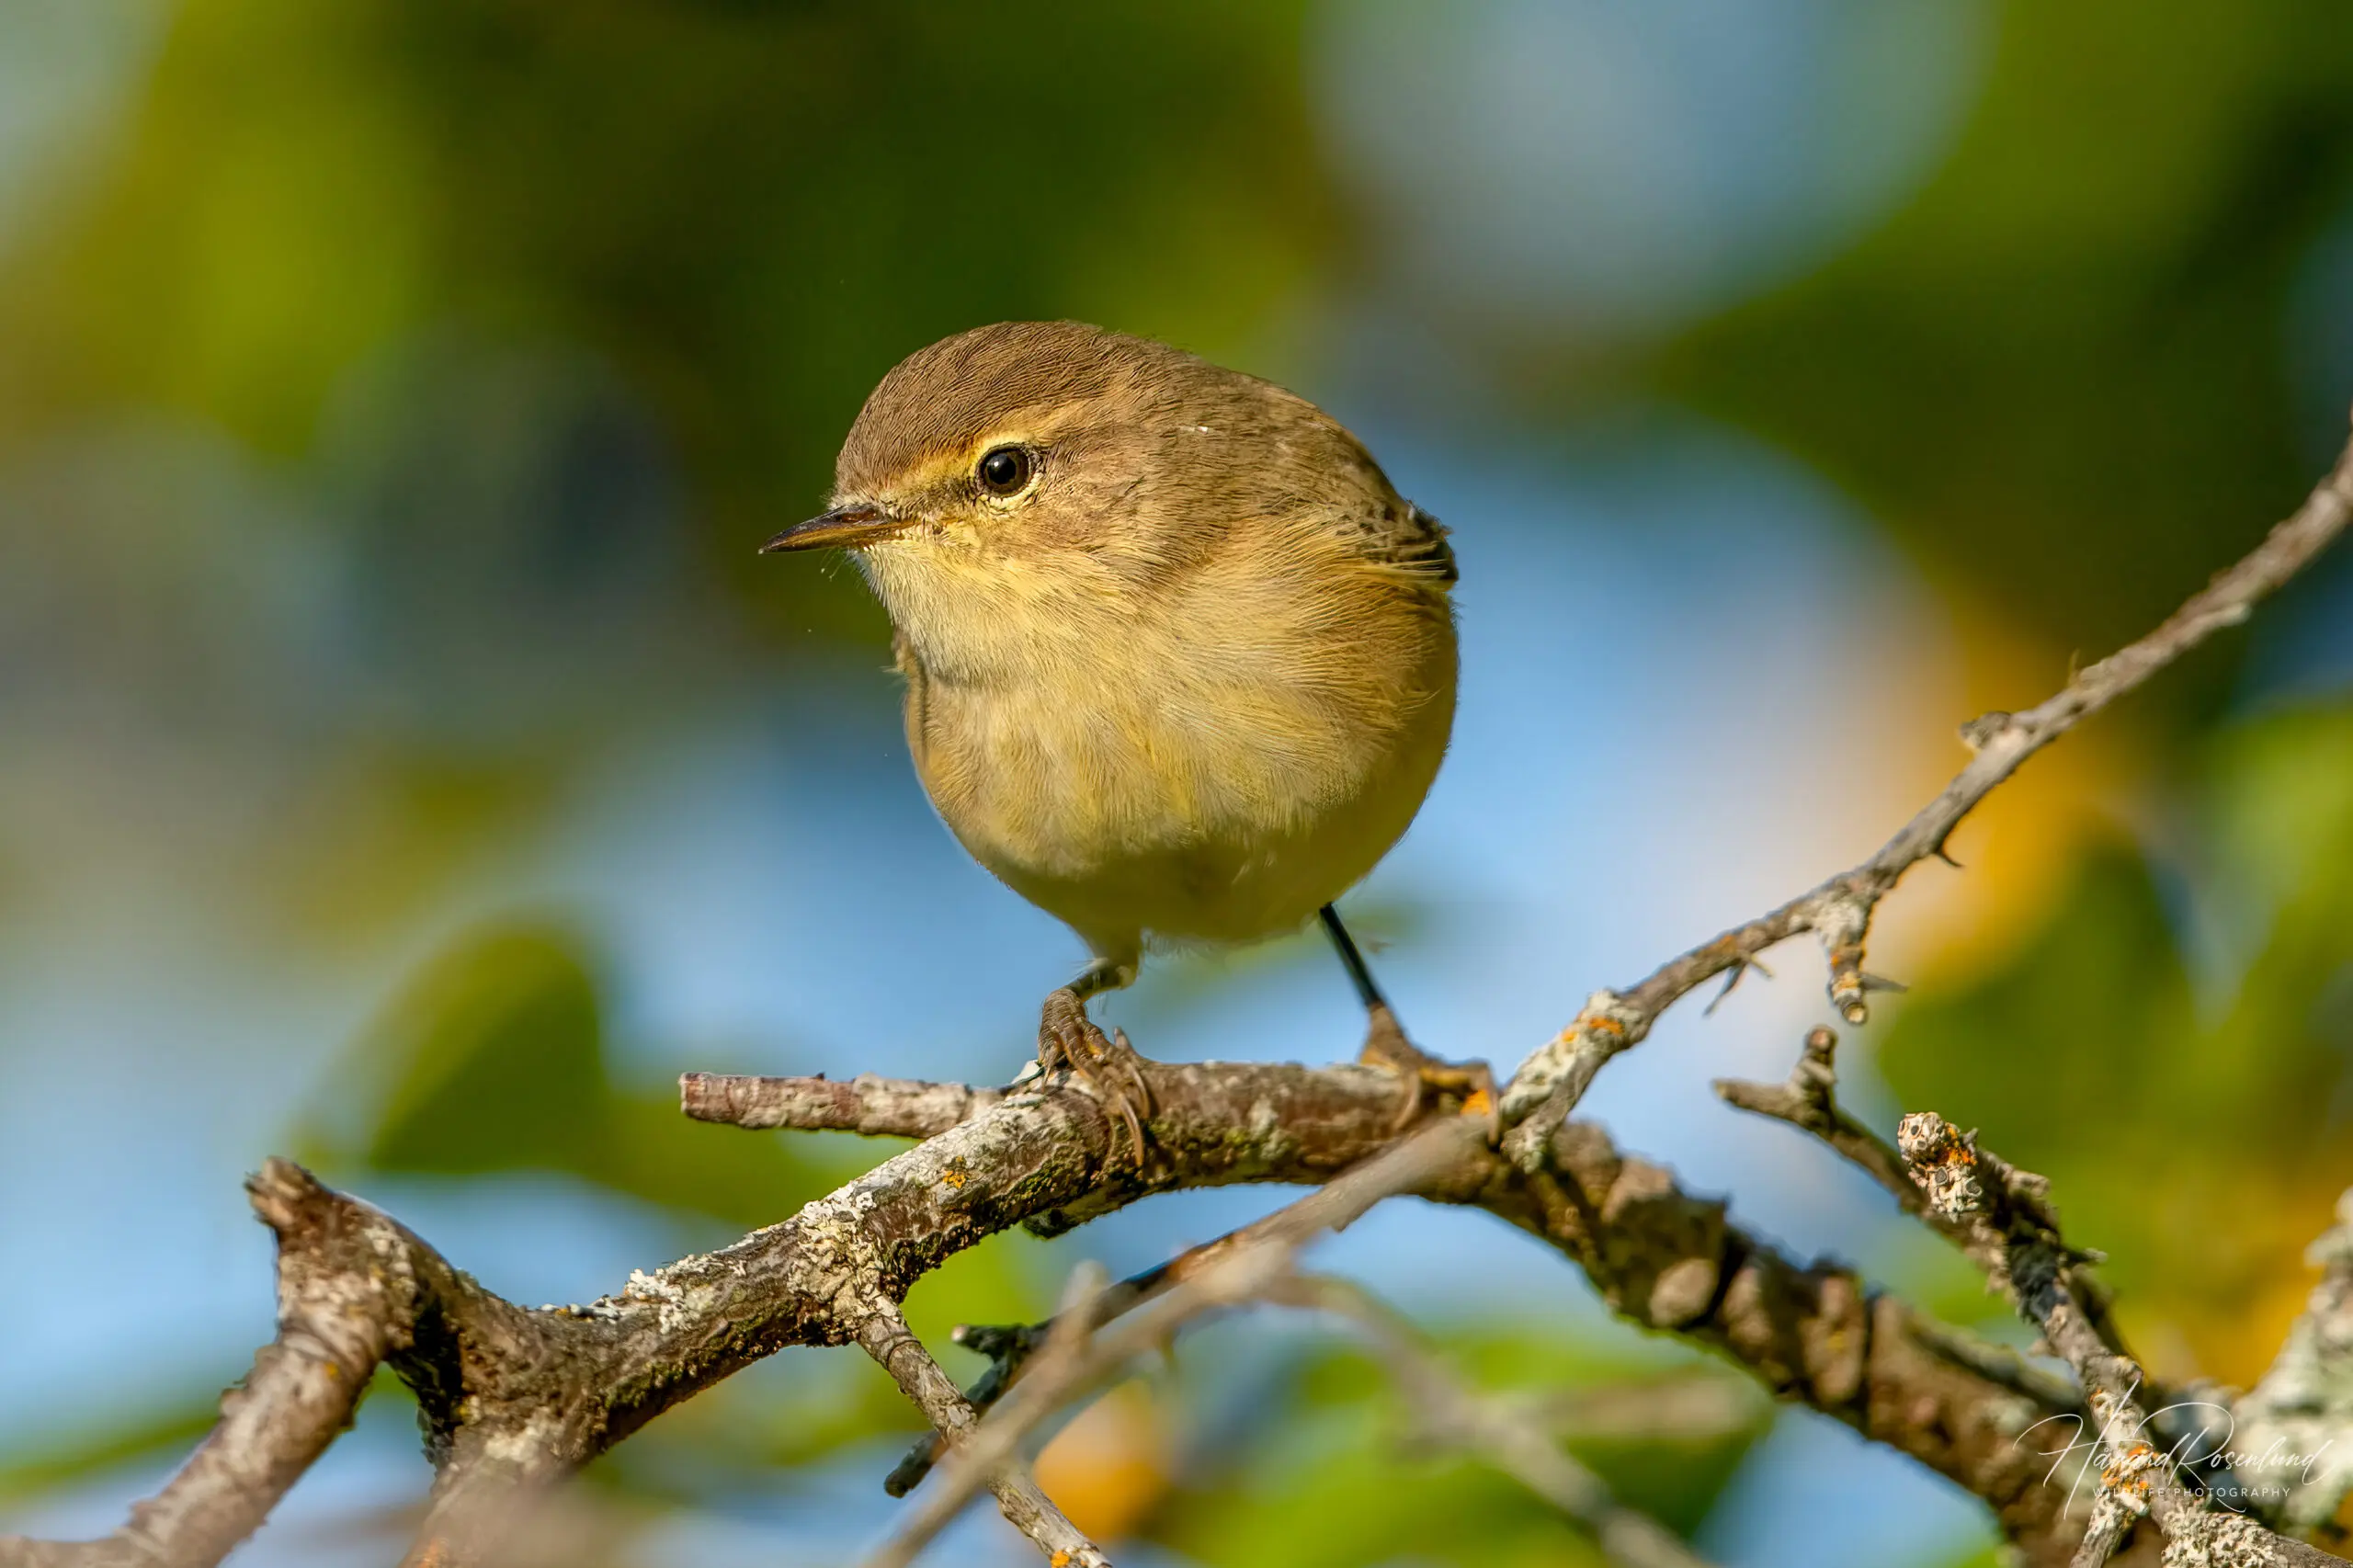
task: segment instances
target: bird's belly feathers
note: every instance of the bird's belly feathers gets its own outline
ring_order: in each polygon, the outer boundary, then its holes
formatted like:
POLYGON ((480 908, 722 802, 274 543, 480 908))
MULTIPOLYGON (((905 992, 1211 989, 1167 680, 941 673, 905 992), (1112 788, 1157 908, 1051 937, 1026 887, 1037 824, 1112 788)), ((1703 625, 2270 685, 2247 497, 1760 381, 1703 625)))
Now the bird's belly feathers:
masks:
POLYGON ((1455 637, 1442 602, 1379 595, 1370 606, 1376 623, 1354 638, 1348 668, 1336 668, 1307 642, 1242 649, 1195 637, 1181 648, 1100 645, 1084 672, 1063 667, 984 689, 958 688, 909 667, 908 729, 920 774, 942 817, 976 858, 1023 895, 1075 927, 1102 954, 1131 954, 1144 936, 1173 941, 1243 942, 1292 928, 1365 875, 1404 831, 1434 779, 1450 732, 1455 682, 1455 637))

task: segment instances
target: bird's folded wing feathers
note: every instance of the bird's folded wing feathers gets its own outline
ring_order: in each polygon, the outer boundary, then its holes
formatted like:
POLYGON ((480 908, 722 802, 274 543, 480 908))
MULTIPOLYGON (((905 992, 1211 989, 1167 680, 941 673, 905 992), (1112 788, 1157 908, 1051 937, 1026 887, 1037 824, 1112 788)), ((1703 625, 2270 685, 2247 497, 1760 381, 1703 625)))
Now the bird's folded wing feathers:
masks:
POLYGON ((1361 519, 1353 540, 1367 561, 1423 579, 1452 585, 1458 579, 1456 561, 1448 540, 1448 529, 1434 516, 1407 501, 1361 519))

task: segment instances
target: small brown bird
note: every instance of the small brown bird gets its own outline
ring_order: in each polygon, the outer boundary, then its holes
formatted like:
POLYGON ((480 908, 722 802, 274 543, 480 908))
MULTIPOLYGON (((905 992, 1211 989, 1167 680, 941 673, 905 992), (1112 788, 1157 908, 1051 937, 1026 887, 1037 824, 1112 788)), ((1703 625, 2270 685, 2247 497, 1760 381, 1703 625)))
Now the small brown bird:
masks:
POLYGON ((766 551, 848 549, 892 619, 914 763, 937 810, 968 851, 1015 891, 1074 928, 1095 955, 1086 972, 1045 999, 1040 1032, 1040 1065, 1075 1072, 1125 1120, 1140 1161, 1151 1096, 1134 1051, 1087 1018, 1088 997, 1132 983, 1146 946, 1244 943, 1287 932, 1319 914, 1370 1015, 1364 1056, 1409 1075, 1400 1123, 1418 1111, 1427 1087, 1494 1098, 1483 1067, 1452 1068, 1410 1045, 1332 906, 1404 834, 1438 771, 1454 712, 1458 650, 1449 593, 1457 573, 1444 528, 1398 494, 1359 441, 1320 409, 1279 387, 1153 342, 1065 322, 982 326, 921 349, 889 372, 868 399, 839 455, 832 509, 767 541, 766 551))

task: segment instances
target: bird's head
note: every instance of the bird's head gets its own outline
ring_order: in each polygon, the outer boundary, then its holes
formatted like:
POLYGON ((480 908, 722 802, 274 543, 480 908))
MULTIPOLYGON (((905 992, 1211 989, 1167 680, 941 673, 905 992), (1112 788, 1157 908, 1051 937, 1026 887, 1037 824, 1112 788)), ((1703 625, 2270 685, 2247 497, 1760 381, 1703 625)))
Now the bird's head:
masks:
POLYGON ((852 551, 901 630, 920 642, 936 624, 1047 606, 1065 616, 1078 607, 1127 604, 1215 549, 1232 529, 1313 509, 1336 509, 1387 483, 1353 437, 1312 404, 1279 388, 1157 343, 1074 323, 1007 323, 974 329, 923 348, 891 369, 866 402, 840 453, 830 509, 769 540, 767 551, 836 547, 852 551))

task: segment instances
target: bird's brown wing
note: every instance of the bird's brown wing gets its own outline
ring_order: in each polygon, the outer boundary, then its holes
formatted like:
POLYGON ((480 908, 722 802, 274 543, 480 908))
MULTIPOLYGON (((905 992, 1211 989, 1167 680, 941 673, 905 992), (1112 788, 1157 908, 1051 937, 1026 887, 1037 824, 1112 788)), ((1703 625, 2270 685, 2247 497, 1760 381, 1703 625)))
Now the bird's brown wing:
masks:
POLYGON ((1353 534, 1353 542, 1368 561, 1421 580, 1450 585, 1458 580, 1457 562, 1448 540, 1448 529, 1436 517, 1412 503, 1400 500, 1388 509, 1362 517, 1353 534))

